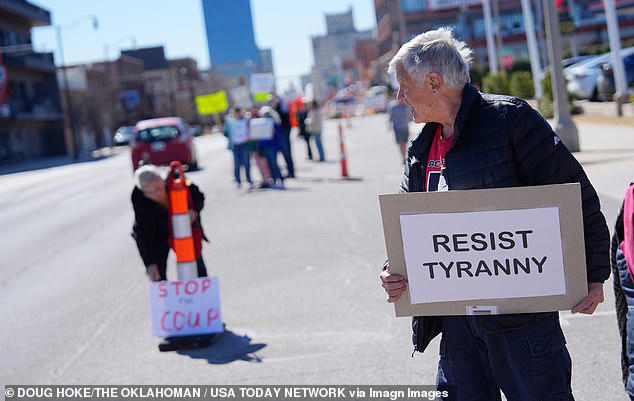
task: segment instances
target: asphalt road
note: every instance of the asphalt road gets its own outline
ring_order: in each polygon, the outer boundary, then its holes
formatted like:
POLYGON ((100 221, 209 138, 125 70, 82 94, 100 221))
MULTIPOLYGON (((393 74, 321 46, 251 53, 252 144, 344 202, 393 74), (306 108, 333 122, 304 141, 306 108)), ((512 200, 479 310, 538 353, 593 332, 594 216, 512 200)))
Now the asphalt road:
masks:
MULTIPOLYGON (((0 225, 2 229, 0 283, 0 384, 161 384, 434 384, 439 340, 435 340, 425 354, 412 356, 410 320, 406 318, 395 318, 377 278, 385 253, 377 194, 395 192, 402 174, 398 151, 382 115, 354 119, 350 128, 344 124, 350 174, 359 180, 341 181, 336 122, 326 121, 324 132, 327 163, 306 162, 304 142, 293 141, 298 179, 287 181, 287 190, 238 190, 232 181, 232 159, 223 137, 197 138, 201 170, 188 174, 208 196, 201 218, 211 242, 203 250, 209 271, 220 278, 223 317, 228 330, 214 346, 201 350, 161 353, 157 350, 158 338, 152 337, 147 286, 143 267, 130 233, 133 217, 129 197, 133 185, 128 149, 101 160, 0 176, 0 225)), ((606 301, 592 317, 560 313, 573 361, 573 388, 579 400, 624 400, 620 379, 618 338, 610 278, 605 287, 606 301)), ((609 225, 613 224, 616 209, 634 170, 634 130, 628 127, 580 126, 584 151, 577 154, 598 191, 609 225)), ((174 279, 175 268, 167 273, 174 279)))

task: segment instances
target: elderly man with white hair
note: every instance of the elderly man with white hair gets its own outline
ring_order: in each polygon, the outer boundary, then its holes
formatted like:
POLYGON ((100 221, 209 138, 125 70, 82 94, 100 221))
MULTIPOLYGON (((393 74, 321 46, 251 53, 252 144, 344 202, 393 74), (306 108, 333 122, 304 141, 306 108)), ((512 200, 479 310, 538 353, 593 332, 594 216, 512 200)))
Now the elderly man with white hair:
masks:
MULTIPOLYGON (((451 30, 442 28, 421 34, 402 46, 389 65, 389 72, 395 72, 399 83, 398 100, 409 105, 416 123, 426 123, 419 135, 412 141, 408 150, 401 190, 405 192, 460 190, 538 185, 577 182, 581 184, 583 217, 589 294, 572 309, 573 313, 592 314, 603 298, 602 284, 609 276, 609 235, 597 195, 581 166, 566 148, 547 122, 523 100, 513 97, 480 93, 470 84, 469 67, 473 53, 464 43, 455 39, 451 30)), ((413 317, 414 349, 422 353, 433 338, 442 333, 437 381, 439 388, 453 388, 452 400, 500 400, 502 391, 508 400, 573 400, 571 385, 571 362, 557 312, 487 316, 413 317)), ((380 277, 389 302, 396 302, 408 284, 402 276, 391 273, 387 262, 380 277)))
MULTIPOLYGON (((170 247, 171 234, 169 224, 169 191, 166 180, 162 172, 155 165, 145 165, 135 170, 135 186, 131 195, 131 200, 135 215, 132 235, 136 241, 139 252, 145 266, 148 278, 152 281, 159 281, 166 280, 167 259, 170 247)), ((197 265, 198 277, 207 276, 206 267, 202 258, 202 240, 207 241, 201 224, 199 215, 204 205, 204 196, 197 186, 188 180, 185 181, 191 195, 193 209, 189 210, 197 265)))

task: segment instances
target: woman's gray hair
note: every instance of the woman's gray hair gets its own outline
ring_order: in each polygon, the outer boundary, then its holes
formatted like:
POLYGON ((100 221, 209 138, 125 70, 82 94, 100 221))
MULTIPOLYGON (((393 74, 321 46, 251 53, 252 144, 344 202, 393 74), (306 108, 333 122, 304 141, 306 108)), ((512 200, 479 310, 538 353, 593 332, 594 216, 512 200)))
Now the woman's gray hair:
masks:
POLYGON ((473 51, 467 47, 465 43, 454 38, 451 28, 439 28, 419 35, 403 45, 389 63, 388 72, 395 73, 400 64, 417 85, 422 86, 427 75, 432 72, 436 72, 441 75, 446 85, 453 88, 461 88, 470 81, 469 66, 472 60, 473 51))
POLYGON ((164 180, 164 175, 158 167, 154 165, 149 164, 139 167, 135 172, 135 184, 138 189, 142 190, 145 185, 150 182, 157 180, 164 180))

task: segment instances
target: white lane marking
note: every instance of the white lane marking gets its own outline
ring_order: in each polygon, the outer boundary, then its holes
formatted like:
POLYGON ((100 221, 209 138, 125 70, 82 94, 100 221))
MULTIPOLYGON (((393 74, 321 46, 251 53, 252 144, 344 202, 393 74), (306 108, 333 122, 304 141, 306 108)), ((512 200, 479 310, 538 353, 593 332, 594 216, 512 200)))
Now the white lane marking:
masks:
POLYGON ((57 382, 70 366, 90 347, 97 337, 101 335, 119 313, 125 308, 131 304, 130 302, 137 294, 141 288, 147 286, 146 281, 139 281, 139 284, 129 292, 129 296, 122 299, 121 301, 106 319, 101 322, 101 323, 88 339, 75 352, 64 364, 60 369, 53 373, 51 381, 57 382))

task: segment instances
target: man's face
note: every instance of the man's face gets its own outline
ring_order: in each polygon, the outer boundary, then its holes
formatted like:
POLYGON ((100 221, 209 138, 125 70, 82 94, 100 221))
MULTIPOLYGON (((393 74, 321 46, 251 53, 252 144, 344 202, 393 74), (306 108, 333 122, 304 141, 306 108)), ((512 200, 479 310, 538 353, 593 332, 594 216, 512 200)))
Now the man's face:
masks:
POLYGON ((167 203, 167 193, 165 187, 165 182, 161 179, 156 179, 151 181, 144 184, 142 190, 143 194, 148 198, 153 201, 159 203, 167 203))
POLYGON ((413 119, 416 123, 422 123, 431 121, 433 111, 434 95, 430 89, 426 78, 424 85, 420 87, 414 82, 404 68, 397 68, 397 79, 399 83, 399 88, 397 96, 398 101, 409 106, 412 113, 413 119))

